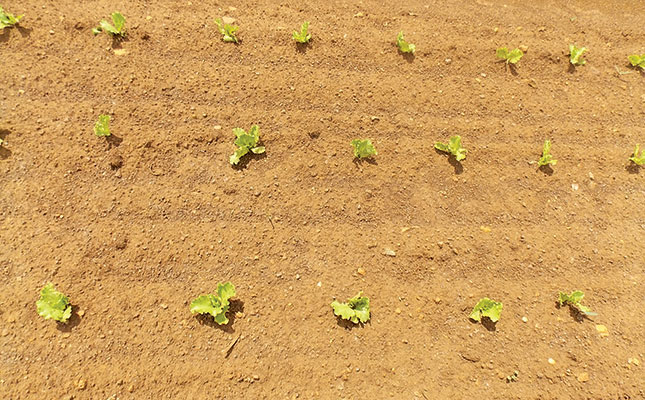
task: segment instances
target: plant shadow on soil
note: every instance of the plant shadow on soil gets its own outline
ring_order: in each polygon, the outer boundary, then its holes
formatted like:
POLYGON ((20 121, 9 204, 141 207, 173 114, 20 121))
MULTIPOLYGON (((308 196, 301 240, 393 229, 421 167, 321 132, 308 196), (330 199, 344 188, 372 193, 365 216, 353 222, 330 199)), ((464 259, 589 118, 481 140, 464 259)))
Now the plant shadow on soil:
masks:
POLYGON ((257 154, 250 152, 249 153, 240 159, 239 163, 237 165, 233 164, 232 167, 236 170, 243 170, 247 167, 251 160, 260 160, 266 158, 266 153, 257 154))
POLYGON ((536 172, 539 171, 540 171, 546 175, 551 176, 553 175, 554 171, 550 164, 545 165, 539 166, 536 172))
POLYGON ((639 174, 641 169, 640 166, 634 163, 631 162, 625 166, 626 171, 631 174, 639 174))
POLYGON ((18 31, 23 38, 27 38, 30 36, 33 29, 21 27, 19 25, 12 28, 4 28, 0 34, 0 43, 4 43, 9 41, 11 35, 11 31, 15 29, 16 30, 18 31))
POLYGON ((569 313, 570 315, 576 322, 581 323, 586 319, 592 320, 591 318, 578 310, 578 309, 569 305, 563 305, 561 306, 557 300, 555 304, 556 309, 560 309, 566 307, 570 308, 569 309, 569 313))
POLYGON ((412 63, 414 61, 415 57, 414 53, 406 53, 402 52, 399 48, 398 52, 408 63, 412 63))
POLYGON ((358 158, 354 157, 353 162, 357 168, 361 169, 363 163, 367 163, 371 165, 378 165, 378 162, 373 157, 363 158, 358 158))
POLYGON ((359 328, 361 329, 365 327, 366 324, 371 324, 371 319, 369 320, 365 323, 354 323, 349 320, 346 320, 339 316, 337 316, 337 324, 338 326, 351 331, 352 329, 359 328))
POLYGON ((486 329, 490 332, 495 332, 496 330, 496 322, 494 322, 487 317, 482 317, 480 322, 470 319, 469 320, 474 324, 481 324, 486 329))
POLYGON ((66 323, 57 322, 57 329, 62 332, 72 332, 74 328, 78 326, 81 322, 82 318, 78 313, 78 307, 73 305, 72 306, 72 313, 69 319, 66 323))
POLYGON ((462 164, 461 162, 456 160, 455 156, 435 148, 435 152, 443 156, 448 156, 448 160, 451 166, 452 165, 453 166, 455 174, 459 175, 463 173, 464 169, 462 164))
MULTIPOLYGON (((10 150, 2 145, 0 145, 0 160, 4 160, 10 157, 12 153, 11 150, 10 150)), ((3 141, 7 141, 6 137, 12 133, 8 130, 4 129, 0 129, 0 137, 3 141)))
POLYGON ((517 68, 518 67, 514 64, 508 63, 503 60, 500 60, 504 67, 504 71, 509 70, 513 76, 518 76, 519 74, 517 68))
POLYGON ((229 310, 227 314, 229 321, 226 325, 221 325, 217 324, 212 316, 208 314, 196 314, 195 317, 201 325, 205 325, 210 327, 219 329, 227 333, 234 333, 235 331, 233 327, 236 317, 236 313, 244 313, 244 302, 240 300, 230 300, 230 306, 229 310))
POLYGON ((311 41, 314 39, 311 39, 310 42, 304 43, 302 43, 296 42, 296 50, 298 53, 305 54, 311 47, 311 41))
POLYGON ((106 136, 106 141, 108 145, 108 149, 111 149, 112 147, 116 147, 120 146, 124 139, 113 134, 112 134, 108 136, 106 136))

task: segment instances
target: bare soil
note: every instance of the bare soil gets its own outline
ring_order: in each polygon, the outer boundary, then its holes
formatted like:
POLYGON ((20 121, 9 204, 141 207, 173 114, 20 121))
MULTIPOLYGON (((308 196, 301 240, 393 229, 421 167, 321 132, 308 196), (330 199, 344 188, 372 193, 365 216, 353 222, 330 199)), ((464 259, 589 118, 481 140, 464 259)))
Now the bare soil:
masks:
POLYGON ((385 2, 215 1, 3 1, 9 12, 26 15, 20 29, 5 29, 1 35, 0 137, 10 143, 0 151, 0 398, 5 399, 484 399, 645 399, 645 171, 630 167, 627 160, 637 142, 645 144, 645 75, 627 67, 627 55, 645 52, 645 4, 641 1, 466 0, 385 2), (189 314, 189 301, 230 279, 239 293, 225 328, 189 314), (44 320, 34 310, 39 289, 50 280, 71 299, 75 313, 67 326, 44 320), (234 127, 248 128, 259 123, 267 155, 250 157, 238 169, 229 166, 234 127), (355 295, 361 289, 372 299, 372 319, 367 325, 352 327, 334 317, 329 303, 355 295), (106 34, 93 36, 90 29, 116 9, 127 17, 128 41, 114 44, 106 34), (466 317, 479 298, 487 296, 505 303, 497 326, 473 323, 466 317), (585 303, 599 315, 586 320, 556 305, 558 291, 584 290, 585 303), (434 150, 433 143, 459 133, 469 156, 460 166, 434 150), (528 52, 513 71, 495 59, 496 47, 528 45, 528 52), (373 162, 354 162, 349 141, 371 137, 379 153, 373 162), (235 17, 242 43, 223 43, 212 20, 221 16, 235 17), (551 172, 536 169, 544 139, 551 139, 557 164, 551 172), (312 45, 298 48, 289 36, 304 20, 311 20, 312 45), (568 62, 569 42, 589 47, 586 66, 572 69, 568 62), (94 137, 92 125, 103 112, 112 116, 112 139, 94 137), (417 48, 416 57, 399 55, 393 43, 400 29, 417 48), (595 325, 605 325, 608 335, 600 335, 595 325), (505 380, 518 370, 516 382, 505 380))

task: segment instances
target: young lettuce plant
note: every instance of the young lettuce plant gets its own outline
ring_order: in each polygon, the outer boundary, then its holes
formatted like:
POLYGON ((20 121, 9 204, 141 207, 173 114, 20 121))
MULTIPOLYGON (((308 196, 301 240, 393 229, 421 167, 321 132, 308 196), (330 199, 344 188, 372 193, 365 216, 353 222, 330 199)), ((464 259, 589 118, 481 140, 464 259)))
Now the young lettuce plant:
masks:
POLYGON ((510 51, 505 46, 501 48, 497 49, 496 53, 497 57, 501 59, 506 61, 506 64, 515 64, 523 57, 523 53, 519 48, 513 49, 515 50, 510 51))
POLYGON ((351 144, 353 148, 354 156, 359 159, 370 157, 378 154, 370 139, 356 139, 352 140, 351 144))
POLYGON ((641 151, 639 156, 640 145, 638 144, 637 144, 633 155, 629 160, 633 162, 635 164, 639 166, 641 166, 645 165, 645 150, 641 151))
POLYGON ((482 317, 487 317, 493 322, 497 322, 500 318, 503 306, 502 302, 496 302, 486 297, 481 299, 480 299, 469 316, 469 318, 477 322, 481 322, 482 317))
POLYGON ((397 35, 397 39, 396 44, 399 50, 403 53, 409 53, 414 54, 416 49, 415 45, 407 42, 404 38, 403 31, 402 31, 397 35))
POLYGON ((640 67, 642 71, 643 69, 645 72, 645 54, 640 55, 636 54, 635 55, 631 55, 627 57, 633 67, 640 67))
POLYGON ((341 303, 335 300, 331 304, 335 315, 341 317, 342 319, 349 320, 355 324, 367 322, 370 318, 370 303, 368 297, 363 297, 361 290, 355 297, 348 299, 346 303, 341 303))
POLYGON ((66 323, 71 316, 72 310, 68 297, 55 290, 53 283, 48 283, 40 292, 40 298, 36 304, 38 314, 46 320, 53 319, 59 322, 66 323))
POLYGON ((226 314, 230 307, 229 299, 236 295, 235 289, 233 284, 229 282, 223 283, 225 284, 219 283, 215 294, 202 295, 192 301, 190 305, 190 309, 191 313, 206 314, 210 314, 214 319, 217 324, 222 325, 228 324, 229 321, 226 314))
POLYGON ((236 36, 236 32, 238 31, 239 27, 234 25, 226 24, 222 21, 222 17, 215 20, 215 23, 218 27, 218 29, 222 35, 222 40, 226 42, 230 42, 239 43, 239 42, 236 36))
POLYGON ((293 38, 297 43, 304 44, 308 43, 311 39, 312 35, 308 33, 308 29, 310 22, 306 21, 301 25, 300 32, 294 31, 292 35, 293 38))
POLYGON ((24 16, 25 15, 21 15, 15 16, 12 14, 5 12, 1 6, 0 9, 0 29, 4 29, 6 27, 11 28, 9 27, 13 27, 18 24, 19 24, 19 22, 24 16))
POLYGON ((550 154, 551 144, 550 140, 546 140, 544 143, 542 156, 538 161, 538 166, 556 165, 557 161, 557 160, 553 159, 552 155, 550 154))
POLYGON ((467 150, 461 146, 461 138, 458 134, 450 138, 449 143, 436 142, 434 146, 437 149, 444 152, 447 152, 454 156, 457 161, 461 161, 466 158, 467 150))
POLYGON ((583 53, 587 51, 587 47, 582 47, 580 48, 574 45, 575 44, 570 44, 569 47, 570 63, 575 66, 578 66, 585 65, 587 61, 582 58, 583 53))
POLYGON ((259 141, 259 125, 253 125, 250 129, 248 133, 240 128, 234 128, 233 132, 236 136, 235 145, 238 147, 234 153, 230 156, 229 161, 232 165, 237 165, 239 162, 242 156, 246 155, 249 151, 255 154, 261 154, 265 152, 265 147, 257 145, 259 141))
POLYGON ((108 115, 99 115, 99 120, 95 123, 94 130, 95 135, 99 137, 107 137, 111 135, 111 133, 109 127, 110 118, 112 118, 108 115))
POLYGON ((125 23, 126 22, 125 18, 122 14, 118 12, 111 13, 111 17, 114 25, 112 25, 108 22, 101 19, 99 27, 93 28, 92 32, 96 35, 103 31, 104 31, 116 38, 123 38, 126 36, 125 23))
POLYGON ((558 301, 561 308, 565 303, 579 310, 583 314, 587 316, 595 316, 598 314, 593 312, 587 307, 580 304, 585 294, 581 291, 575 291, 570 294, 567 294, 563 292, 560 292, 558 301))

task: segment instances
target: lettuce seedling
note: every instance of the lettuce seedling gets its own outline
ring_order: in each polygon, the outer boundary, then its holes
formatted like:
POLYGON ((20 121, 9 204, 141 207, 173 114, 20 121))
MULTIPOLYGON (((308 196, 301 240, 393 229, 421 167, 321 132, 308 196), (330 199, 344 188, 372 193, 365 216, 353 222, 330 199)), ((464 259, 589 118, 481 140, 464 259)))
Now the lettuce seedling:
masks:
POLYGON ((260 154, 265 152, 265 146, 257 146, 259 139, 259 125, 253 125, 248 133, 240 128, 234 128, 233 132, 236 136, 235 145, 238 147, 232 156, 230 156, 229 160, 232 165, 237 165, 239 162, 242 156, 246 155, 250 151, 255 154, 260 154))
POLYGON ((447 152, 453 155, 458 162, 466 158, 467 150, 461 146, 461 138, 458 134, 450 138, 449 143, 436 142, 434 146, 437 149, 444 152, 447 152))
POLYGON ((112 118, 108 115, 100 115, 98 121, 95 123, 94 130, 95 135, 101 137, 106 137, 111 135, 111 133, 109 127, 110 118, 112 118))
POLYGON ((298 43, 304 44, 308 43, 311 39, 312 35, 308 33, 308 29, 310 22, 306 21, 301 25, 300 32, 294 31, 292 36, 294 40, 298 43))
POLYGON ((507 64, 515 64, 523 57, 523 53, 519 48, 513 49, 515 50, 510 51, 505 47, 497 49, 496 54, 499 59, 505 60, 507 64))
POLYGON ((570 44, 569 46, 570 62, 572 65, 577 66, 585 65, 586 64, 586 60, 582 59, 582 54, 587 51, 586 47, 580 47, 582 48, 577 47, 573 44, 570 44))
POLYGON ((370 157, 378 154, 370 139, 366 139, 362 140, 360 139, 352 140, 351 144, 353 147, 354 157, 360 159, 370 157))
POLYGON ((403 53, 410 53, 414 54, 415 52, 416 46, 413 44, 409 43, 404 40, 403 30, 398 34, 396 43, 399 50, 403 53))
POLYGON ((641 151, 639 156, 640 145, 638 144, 637 144, 633 155, 629 160, 636 164, 640 166, 645 165, 645 150, 641 151))
POLYGON ((228 324, 229 320, 226 316, 226 312, 228 311, 230 306, 229 299, 236 295, 235 289, 233 284, 229 282, 223 283, 225 284, 219 283, 215 294, 202 295, 192 301, 190 305, 190 309, 191 313, 205 314, 209 314, 213 316, 216 323, 220 325, 228 324))
POLYGON ((636 55, 632 55, 628 56, 628 60, 630 61, 631 65, 635 67, 639 67, 643 70, 645 70, 645 54, 640 55, 634 54, 636 55))
POLYGON ((4 29, 6 27, 13 27, 18 24, 20 20, 25 16, 23 15, 13 16, 15 15, 8 13, 4 11, 2 7, 0 7, 0 29, 4 29))
POLYGON ((538 165, 541 166, 552 165, 556 165, 557 161, 557 160, 553 159, 551 153, 550 155, 551 144, 550 140, 546 140, 544 143, 542 156, 538 161, 538 165))
POLYGON ((370 303, 368 297, 363 297, 361 290, 355 297, 348 299, 346 303, 341 303, 335 300, 331 304, 335 315, 341 317, 342 319, 349 320, 355 324, 367 322, 370 318, 370 303))
POLYGON ((100 20, 100 26, 92 29, 92 32, 96 35, 103 31, 105 31, 114 37, 123 38, 126 36, 125 24, 126 20, 122 14, 118 12, 111 13, 111 17, 114 25, 112 25, 108 22, 104 20, 100 20))
POLYGON ((482 317, 487 317, 493 322, 497 322, 499 319, 502 311, 503 305, 501 302, 496 302, 486 297, 481 299, 480 299, 469 316, 469 318, 474 320, 480 322, 482 317))
POLYGON ((239 42, 236 36, 236 33, 240 27, 232 25, 223 23, 221 18, 215 19, 215 23, 218 27, 218 29, 223 36, 222 40, 226 42, 230 42, 239 43, 239 42))
POLYGON ((40 298, 36 304, 38 314, 46 320, 51 319, 64 323, 66 323, 71 316, 72 310, 68 297, 55 290, 53 283, 49 282, 40 292, 40 298))
POLYGON ((598 314, 591 311, 588 307, 584 306, 580 303, 584 297, 584 293, 581 291, 575 291, 570 294, 567 294, 563 292, 560 292, 558 301, 560 306, 567 304, 574 307, 582 313, 587 316, 595 316, 598 314))

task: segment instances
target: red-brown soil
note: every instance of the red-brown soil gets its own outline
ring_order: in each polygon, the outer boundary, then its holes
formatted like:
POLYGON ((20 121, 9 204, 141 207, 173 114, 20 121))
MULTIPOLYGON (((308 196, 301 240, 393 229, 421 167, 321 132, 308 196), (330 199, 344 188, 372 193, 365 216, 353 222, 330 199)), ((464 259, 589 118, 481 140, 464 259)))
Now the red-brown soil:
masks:
POLYGON ((462 0, 390 2, 214 1, 5 1, 1 5, 10 12, 26 14, 21 29, 5 29, 0 36, 2 91, 0 95, 0 137, 10 143, 0 152, 0 398, 7 399, 632 399, 645 398, 645 171, 627 167, 635 143, 645 143, 645 75, 627 67, 627 55, 645 52, 645 4, 641 1, 462 0), (231 325, 221 328, 189 313, 188 302, 229 279, 238 289, 231 325), (76 306, 68 326, 44 320, 34 310, 39 289, 51 280, 76 306), (232 127, 248 128, 257 122, 268 152, 232 169, 227 160, 234 149, 232 127), (372 320, 364 326, 351 328, 335 319, 329 302, 354 296, 361 289, 372 299, 372 320), (116 9, 125 14, 130 35, 117 56, 106 33, 94 37, 90 29, 116 9), (467 320, 475 301, 485 296, 504 302, 504 311, 495 331, 467 320), (556 303, 558 291, 584 290, 584 303, 600 315, 581 321, 556 303), (433 143, 459 133, 469 153, 460 170, 433 149, 433 143), (212 19, 222 16, 236 17, 242 44, 222 43, 212 19), (373 162, 353 162, 350 140, 371 137, 380 153, 373 162), (530 47, 514 72, 495 60, 496 47, 530 47), (544 140, 550 137, 558 164, 550 175, 535 168, 544 140), (304 20, 311 20, 312 46, 298 50, 289 36, 304 20), (588 46, 587 65, 573 69, 568 64, 568 43, 588 46), (100 113, 111 114, 112 141, 92 135, 92 126, 100 113), (403 57, 392 44, 400 29, 417 48, 416 58, 403 57), (595 325, 606 325, 609 336, 600 336, 595 325), (387 247, 397 252, 395 258, 382 254, 387 247), (517 382, 505 381, 517 369, 517 382))

